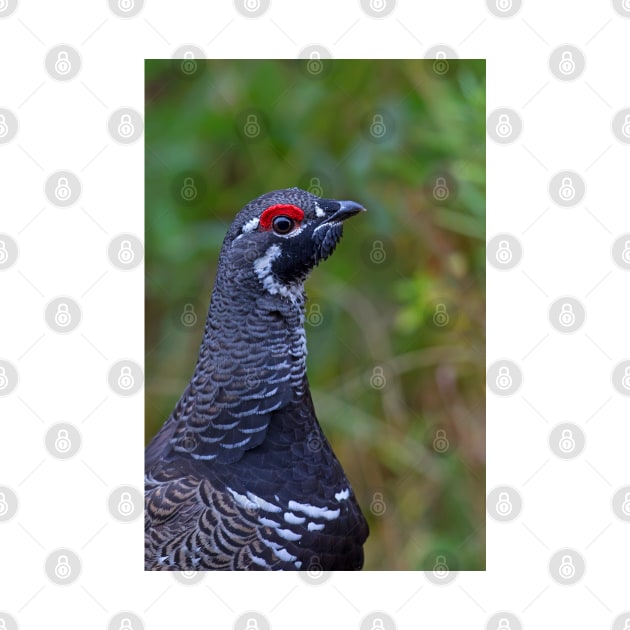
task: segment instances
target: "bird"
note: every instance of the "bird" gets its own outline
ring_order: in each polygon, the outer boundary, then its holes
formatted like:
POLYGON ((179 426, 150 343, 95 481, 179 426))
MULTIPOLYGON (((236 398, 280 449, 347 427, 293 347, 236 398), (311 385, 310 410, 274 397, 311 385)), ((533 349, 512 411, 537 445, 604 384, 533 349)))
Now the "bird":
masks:
POLYGON ((269 192, 246 204, 237 214, 223 241, 198 359, 192 376, 177 405, 145 450, 145 570, 200 571, 223 570, 289 570, 304 571, 361 570, 364 563, 364 545, 370 530, 350 484, 316 417, 306 372, 305 297, 304 283, 312 270, 331 255, 342 237, 344 221, 366 210, 356 202, 321 198, 297 187, 269 192))

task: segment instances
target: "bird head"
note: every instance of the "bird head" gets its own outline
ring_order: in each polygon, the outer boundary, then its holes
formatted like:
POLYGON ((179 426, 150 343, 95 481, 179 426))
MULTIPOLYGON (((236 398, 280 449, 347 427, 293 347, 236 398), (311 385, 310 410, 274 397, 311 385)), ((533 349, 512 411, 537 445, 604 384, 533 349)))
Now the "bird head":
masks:
POLYGON ((314 267, 331 255, 342 236, 343 221, 365 210, 361 205, 355 202, 321 198, 299 188, 292 188, 269 192, 251 201, 239 212, 226 236, 221 255, 222 271, 237 279, 254 278, 268 293, 294 299, 297 295, 301 295, 303 282, 314 267))

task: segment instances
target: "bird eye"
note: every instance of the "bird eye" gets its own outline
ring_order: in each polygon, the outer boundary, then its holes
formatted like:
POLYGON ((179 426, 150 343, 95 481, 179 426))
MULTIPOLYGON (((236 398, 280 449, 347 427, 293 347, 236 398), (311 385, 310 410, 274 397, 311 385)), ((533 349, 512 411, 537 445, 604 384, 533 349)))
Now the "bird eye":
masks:
POLYGON ((293 227, 294 229, 295 222, 292 218, 282 215, 278 215, 273 219, 272 224, 273 229, 275 233, 281 235, 285 235, 292 231, 293 227))

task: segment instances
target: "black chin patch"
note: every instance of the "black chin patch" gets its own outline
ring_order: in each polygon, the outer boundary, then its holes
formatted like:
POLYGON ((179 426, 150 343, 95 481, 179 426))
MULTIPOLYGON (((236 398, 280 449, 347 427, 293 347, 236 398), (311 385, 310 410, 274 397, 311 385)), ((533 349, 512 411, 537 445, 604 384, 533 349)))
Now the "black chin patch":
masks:
POLYGON ((285 239, 278 243, 281 248, 281 254, 273 262, 272 269, 275 276, 281 283, 288 284, 304 281, 312 269, 331 255, 342 236, 343 227, 341 222, 327 223, 312 227, 296 237, 285 239))
POLYGON ((332 254, 337 244, 341 239, 343 231, 343 226, 340 221, 339 223, 327 223, 322 226, 313 234, 314 256, 314 262, 315 266, 332 254))

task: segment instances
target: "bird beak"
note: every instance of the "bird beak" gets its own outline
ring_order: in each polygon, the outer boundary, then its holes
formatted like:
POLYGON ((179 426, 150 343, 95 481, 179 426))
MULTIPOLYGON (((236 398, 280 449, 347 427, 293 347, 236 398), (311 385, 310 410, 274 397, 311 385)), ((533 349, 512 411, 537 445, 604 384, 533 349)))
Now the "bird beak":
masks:
POLYGON ((332 222, 341 222, 359 213, 367 211, 364 207, 353 201, 345 200, 347 201, 336 201, 339 206, 325 221, 325 223, 332 222))

